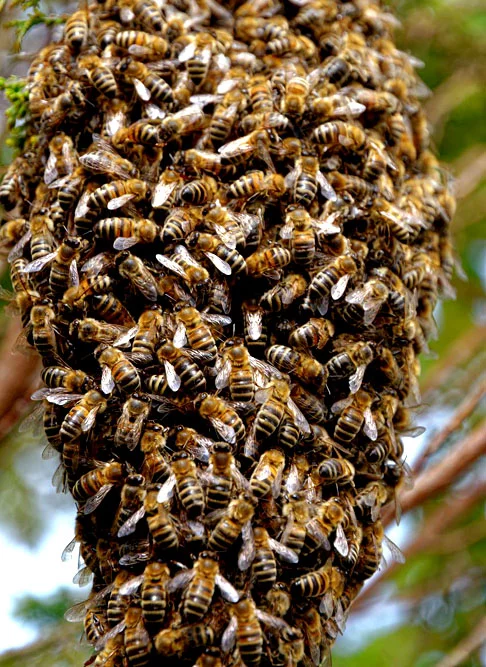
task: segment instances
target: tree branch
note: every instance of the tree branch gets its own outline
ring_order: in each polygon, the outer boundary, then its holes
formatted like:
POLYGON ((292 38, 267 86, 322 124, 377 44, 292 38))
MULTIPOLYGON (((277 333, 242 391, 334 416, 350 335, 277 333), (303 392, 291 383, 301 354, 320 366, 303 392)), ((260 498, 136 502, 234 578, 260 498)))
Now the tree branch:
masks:
POLYGON ((474 410, 485 394, 486 388, 486 378, 474 385, 470 393, 458 407, 450 420, 441 431, 440 431, 433 437, 424 451, 414 465, 414 473, 417 474, 422 471, 428 458, 439 449, 446 440, 459 428, 461 424, 474 410))
POLYGON ((460 641, 456 648, 452 650, 450 654, 440 661, 437 665, 437 667, 455 667, 465 664, 465 660, 473 653, 477 651, 486 641, 486 618, 483 617, 467 637, 460 641))

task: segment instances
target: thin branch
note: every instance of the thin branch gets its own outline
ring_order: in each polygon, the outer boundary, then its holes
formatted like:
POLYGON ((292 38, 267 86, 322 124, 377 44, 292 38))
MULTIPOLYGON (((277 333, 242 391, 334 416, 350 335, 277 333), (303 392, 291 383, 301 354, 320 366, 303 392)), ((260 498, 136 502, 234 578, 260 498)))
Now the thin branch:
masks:
POLYGON ((450 654, 441 660, 437 665, 437 667, 456 667, 460 665, 464 665, 467 658, 478 650, 482 645, 486 643, 486 617, 483 617, 467 637, 460 641, 456 648, 452 650, 450 654))
POLYGON ((471 415, 474 410, 485 394, 486 390, 486 378, 474 385, 470 393, 458 407, 450 420, 432 439, 424 451, 414 465, 414 473, 417 474, 422 471, 428 458, 440 448, 443 444, 461 425, 464 420, 471 415))
POLYGON ((486 151, 483 150, 480 154, 476 156, 462 169, 455 182, 455 191, 457 199, 463 199, 472 193, 478 185, 486 176, 486 151))
POLYGON ((12 320, 8 325, 0 347, 0 367, 2 371, 2 381, 0 385, 0 442, 28 409, 30 405, 29 397, 38 379, 40 360, 35 356, 28 356, 18 353, 11 353, 15 342, 20 332, 20 323, 16 320, 12 320))

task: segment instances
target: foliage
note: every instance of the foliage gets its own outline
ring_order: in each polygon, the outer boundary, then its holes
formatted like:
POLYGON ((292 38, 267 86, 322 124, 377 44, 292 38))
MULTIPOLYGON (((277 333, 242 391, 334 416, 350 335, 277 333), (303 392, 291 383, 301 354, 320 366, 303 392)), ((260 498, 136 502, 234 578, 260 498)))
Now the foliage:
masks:
POLYGON ((7 99, 10 103, 10 107, 6 110, 7 124, 9 135, 6 139, 6 144, 16 150, 20 151, 24 145, 25 139, 25 127, 26 117, 28 113, 28 91, 26 87, 26 80, 15 76, 11 76, 7 78, 0 77, 0 91, 3 91, 7 99))

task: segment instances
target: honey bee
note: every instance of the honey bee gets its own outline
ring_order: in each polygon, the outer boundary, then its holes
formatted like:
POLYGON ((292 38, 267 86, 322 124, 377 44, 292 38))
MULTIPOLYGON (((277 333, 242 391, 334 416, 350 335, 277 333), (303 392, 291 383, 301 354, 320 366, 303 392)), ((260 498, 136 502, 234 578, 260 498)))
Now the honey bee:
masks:
POLYGON ((319 161, 317 157, 310 155, 303 155, 296 159, 295 167, 285 178, 287 189, 292 191, 293 202, 301 207, 309 208, 317 196, 319 190, 324 199, 336 200, 336 193, 328 180, 319 169, 319 161))
POLYGON ((121 490, 121 501, 114 520, 113 529, 119 538, 127 535, 127 525, 131 525, 142 513, 145 514, 144 501, 146 493, 144 476, 137 474, 129 474, 126 478, 123 486, 121 490))
POLYGON ((208 546, 211 550, 218 551, 227 551, 240 535, 244 527, 252 519, 255 509, 255 501, 249 493, 242 492, 238 497, 232 500, 226 509, 224 514, 210 534, 208 541, 208 546))
POLYGON ((213 226, 215 232, 228 247, 234 249, 234 248, 241 249, 246 246, 246 239, 252 230, 252 226, 255 222, 260 223, 259 217, 249 214, 232 212, 218 202, 210 204, 205 214, 205 223, 213 226))
POLYGON ((222 399, 215 395, 202 393, 194 400, 194 405, 201 417, 210 421, 213 427, 225 442, 233 444, 242 440, 245 436, 245 427, 241 419, 235 410, 222 399))
POLYGON ((319 569, 304 575, 293 580, 291 584, 291 591, 297 598, 314 597, 319 597, 325 594, 331 585, 331 568, 328 561, 326 564, 319 569))
POLYGON ((283 507, 282 516, 287 519, 285 527, 281 537, 281 543, 290 549, 298 555, 301 553, 307 534, 307 527, 311 518, 309 503, 305 495, 298 493, 294 493, 290 495, 288 502, 283 507))
POLYGON ((124 584, 131 579, 131 574, 126 570, 121 570, 116 576, 111 586, 111 591, 107 607, 107 615, 108 621, 111 626, 114 626, 123 621, 128 607, 128 601, 121 591, 124 584))
POLYGON ((108 210, 115 210, 125 205, 130 201, 138 201, 145 198, 148 192, 148 186, 144 181, 137 179, 130 179, 126 180, 119 180, 103 185, 96 189, 89 196, 86 203, 88 211, 108 208, 108 210))
POLYGON ((182 612, 187 621, 192 622, 198 621, 207 614, 217 586, 224 600, 235 603, 239 600, 239 595, 235 588, 221 575, 217 555, 204 550, 200 555, 192 569, 184 570, 176 575, 168 584, 168 592, 173 592, 181 588, 185 588, 182 607, 182 612))
POLYGON ((196 228, 200 222, 200 218, 198 210, 191 207, 186 208, 174 208, 165 221, 160 232, 160 237, 165 246, 167 245, 184 241, 196 228))
POLYGON ((307 323, 298 327, 292 331, 289 337, 289 344, 294 348, 298 350, 323 349, 334 335, 335 330, 332 322, 323 318, 310 318, 307 323))
MULTIPOLYGON (((17 252, 20 252, 20 245, 23 249, 30 239, 30 228, 28 220, 21 218, 17 218, 4 223, 0 228, 0 249, 10 249, 9 253, 11 265, 16 261, 23 260, 23 257, 17 256, 17 252)), ((14 291, 20 291, 15 286, 14 287, 14 291)), ((24 264, 27 264, 26 259, 24 264)))
POLYGON ((165 618, 167 607, 167 591, 166 586, 170 579, 170 571, 167 565, 157 562, 149 562, 145 568, 143 574, 131 579, 121 587, 120 592, 124 595, 129 595, 134 592, 141 586, 140 592, 142 615, 145 625, 150 633, 153 634, 160 630, 160 628, 165 618))
POLYGON ((143 428, 144 423, 150 414, 151 406, 151 400, 148 396, 135 393, 125 402, 122 409, 122 413, 117 423, 114 441, 115 446, 124 446, 131 450, 135 449, 139 442, 143 428))
POLYGON ((227 199, 243 199, 247 200, 256 196, 271 198, 282 198, 286 191, 286 189, 284 177, 279 174, 271 173, 266 174, 262 171, 257 170, 248 172, 243 176, 233 182, 229 187, 225 194, 227 199))
MULTIPOLYGON (((308 421, 313 424, 320 424, 326 421, 327 412, 324 404, 319 398, 298 385, 293 385, 291 395, 292 399, 308 421)), ((279 433, 279 438, 281 437, 279 433)))
POLYGON ((338 402, 333 405, 331 409, 334 413, 340 412, 334 431, 334 437, 337 441, 347 445, 351 443, 357 436, 362 427, 365 435, 372 440, 376 440, 377 436, 376 424, 371 409, 374 398, 371 394, 362 390, 358 390, 353 396, 338 402))
POLYGON ((60 131, 49 143, 50 154, 46 164, 44 175, 44 182, 49 185, 58 178, 72 173, 75 169, 77 165, 78 156, 73 144, 72 139, 64 133, 60 131))
POLYGON ((325 366, 319 362, 312 356, 282 345, 274 345, 267 348, 266 355, 268 361, 279 370, 290 373, 298 378, 303 382, 316 388, 317 391, 323 392, 327 382, 328 376, 328 372, 325 366))
POLYGON ((250 104, 254 112, 259 113, 272 112, 274 111, 274 107, 271 84, 265 75, 255 75, 250 79, 248 86, 248 93, 250 101, 250 104))
POLYGON ((201 654, 195 663, 196 667, 222 667, 221 652, 219 648, 209 647, 205 652, 201 654))
POLYGON ((152 647, 150 636, 145 626, 141 607, 130 606, 126 613, 124 621, 125 625, 124 638, 125 650, 129 663, 138 665, 140 667, 144 667, 149 664, 152 647))
POLYGON ((347 322, 362 321, 367 327, 372 324, 382 307, 386 302, 389 296, 389 290, 383 282, 377 279, 372 278, 365 283, 359 288, 346 295, 345 300, 350 306, 344 308, 343 317, 347 322))
POLYGON ((95 354, 102 369, 101 387, 104 394, 110 394, 116 386, 125 393, 132 394, 140 390, 141 383, 139 374, 136 368, 127 358, 124 353, 112 346, 101 346, 95 354))
POLYGON ((224 275, 233 275, 246 274, 247 270, 246 262, 242 255, 235 249, 230 247, 218 236, 201 232, 194 232, 187 241, 189 247, 196 248, 206 256, 218 270, 224 275))
POLYGON ((133 85, 137 94, 143 102, 147 102, 152 99, 162 102, 169 103, 173 102, 173 93, 171 87, 160 77, 145 64, 128 57, 120 62, 117 66, 117 70, 124 75, 125 79, 133 85))
POLYGON ((72 321, 69 328, 69 335, 78 337, 82 342, 94 342, 106 344, 120 344, 134 335, 134 329, 130 330, 126 327, 110 324, 106 322, 102 322, 93 318, 86 318, 82 320, 77 319, 72 321))
POLYGON ((84 510, 84 514, 88 514, 96 509, 114 485, 118 485, 123 484, 125 468, 122 464, 116 461, 112 461, 107 463, 101 463, 90 471, 79 478, 72 490, 73 496, 76 501, 85 503, 84 510))
POLYGON ((203 490, 197 475, 197 466, 191 457, 188 452, 182 451, 173 455, 171 466, 171 476, 162 486, 157 497, 158 503, 165 503, 172 495, 175 488, 181 503, 188 514, 192 517, 200 515, 204 507, 204 495, 203 490))
POLYGON ((256 156, 264 162, 271 172, 275 172, 275 168, 269 152, 269 148, 273 142, 273 135, 271 130, 263 129, 257 129, 247 135, 232 141, 220 147, 217 152, 221 154, 223 163, 234 163, 247 162, 252 158, 256 156))
POLYGON ((249 275, 254 277, 279 275, 278 270, 283 268, 289 264, 291 260, 291 253, 284 248, 277 246, 270 246, 255 252, 245 259, 249 275))
POLYGON ((227 92, 220 103, 216 105, 212 117, 210 121, 208 135, 212 143, 215 145, 221 144, 226 141, 232 130, 238 115, 246 106, 246 99, 240 90, 236 89, 227 92))
POLYGON ((354 503, 356 514, 367 521, 370 520, 374 522, 379 518, 381 507, 388 501, 389 493, 387 487, 379 481, 370 481, 363 489, 357 493, 354 503))
POLYGON ((281 102, 281 109, 282 113, 294 116, 301 116, 304 114, 306 107, 306 103, 310 88, 310 83, 307 78, 300 76, 296 76, 289 79, 285 85, 285 92, 281 102))
POLYGON ((146 365, 150 363, 154 356, 156 347, 159 341, 159 337, 163 328, 164 320, 163 316, 159 308, 154 306, 143 311, 138 320, 136 329, 134 333, 131 354, 131 358, 136 361, 138 365, 146 365))
POLYGON ((318 467, 315 476, 316 485, 323 484, 327 485, 335 483, 346 484, 352 484, 355 472, 354 466, 350 462, 345 459, 339 458, 328 458, 318 467))
POLYGON ((222 364, 215 381, 216 389, 220 390, 228 386, 232 401, 252 401, 255 391, 255 380, 249 353, 241 339, 229 339, 224 346, 222 360, 222 364))
POLYGON ((321 647, 324 642, 322 623, 319 612, 313 606, 309 606, 301 617, 296 620, 303 633, 307 644, 312 662, 311 664, 316 665, 321 664, 321 647))
POLYGON ((346 88, 346 95, 342 92, 335 94, 320 96, 312 100, 310 107, 313 114, 320 120, 327 119, 325 120, 344 118, 348 119, 359 117, 366 109, 365 105, 352 97, 353 89, 348 92, 346 88))
POLYGON ((87 45, 89 28, 89 17, 86 10, 80 10, 70 15, 64 26, 64 36, 68 45, 75 54, 77 52, 87 45))
POLYGON ((189 357, 184 351, 179 349, 172 342, 165 340, 160 341, 160 346, 157 351, 157 356, 160 362, 164 367, 168 386, 173 391, 178 391, 182 384, 188 392, 197 392, 204 391, 206 387, 206 380, 200 369, 189 357))
POLYGON ((348 345, 346 340, 346 352, 341 352, 330 359, 326 365, 330 379, 341 378, 345 377, 351 372, 349 379, 349 383, 350 393, 355 394, 360 388, 367 368, 374 358, 373 346, 366 342, 358 342, 348 345))
POLYGON ((159 135, 162 143, 167 143, 175 138, 203 128, 206 121, 204 111, 197 105, 193 104, 179 111, 164 118, 159 125, 159 135))
POLYGON ((336 260, 331 261, 327 266, 316 273, 313 277, 309 285, 309 295, 311 302, 315 302, 320 313, 326 315, 329 293, 334 300, 339 299, 343 294, 352 275, 356 273, 357 269, 356 263, 350 256, 339 256, 336 260))
POLYGON ((255 301, 249 300, 242 303, 244 323, 244 333, 245 343, 249 352, 258 358, 263 355, 267 344, 268 335, 265 315, 265 311, 255 301))
POLYGON ((67 237, 58 247, 56 251, 47 254, 31 262, 22 270, 27 273, 34 273, 39 272, 50 263, 52 263, 49 278, 49 288, 54 297, 61 297, 70 285, 79 285, 79 277, 77 267, 77 262, 84 247, 83 240, 79 237, 67 237))
POLYGON ((299 274, 295 273, 290 273, 285 277, 276 285, 268 291, 264 293, 260 299, 260 304, 265 311, 278 312, 290 306, 295 301, 302 297, 306 291, 307 287, 307 282, 305 278, 299 274))
POLYGON ((117 82, 111 68, 106 66, 102 58, 94 54, 87 54, 78 58, 78 66, 81 72, 86 74, 91 84, 103 95, 109 98, 114 98, 120 95, 117 82))
POLYGON ((152 485, 147 488, 144 504, 145 514, 150 534, 154 543, 156 551, 165 554, 178 548, 179 544, 179 539, 177 531, 170 514, 164 505, 158 501, 158 496, 160 489, 158 485, 152 485))
POLYGON ((52 221, 47 214, 47 212, 44 208, 40 213, 33 216, 30 221, 30 247, 31 257, 33 262, 51 254, 53 250, 55 243, 53 235, 54 225, 52 221))
POLYGON ((342 147, 349 151, 360 152, 365 147, 367 139, 364 131, 357 125, 344 121, 337 120, 325 123, 318 126, 313 132, 313 138, 316 143, 324 145, 330 148, 337 148, 342 147))
POLYGON ((50 389, 62 389, 69 393, 82 393, 87 391, 92 387, 93 381, 83 370, 74 370, 61 366, 50 366, 44 368, 41 374, 42 381, 47 385, 47 390, 41 388, 42 396, 47 395, 50 389))
POLYGON ((209 282, 210 276, 207 270, 195 260, 183 245, 177 245, 174 249, 174 253, 170 258, 165 255, 159 254, 156 255, 156 260, 167 269, 175 273, 182 278, 189 288, 202 288, 209 282))
MULTIPOLYGON (((330 538, 331 534, 335 532, 334 548, 336 552, 343 556, 347 556, 349 550, 342 524, 346 522, 346 515, 339 499, 331 499, 320 504, 316 509, 313 517, 306 527, 306 539, 303 548, 305 554, 311 553, 322 546, 328 550, 331 550, 330 538)), ((354 474, 354 469, 347 461, 343 460, 344 471, 341 471, 343 484, 349 481, 349 475, 354 474)), ((338 474, 336 461, 342 461, 338 459, 329 459, 320 466, 324 466, 329 462, 329 468, 333 468, 336 475, 338 474)))
POLYGON ((328 173, 327 177, 330 184, 339 195, 349 201, 358 199, 361 200, 367 199, 373 196, 377 190, 376 185, 370 183, 366 180, 357 176, 349 175, 345 175, 335 171, 328 173))
POLYGON ((202 623, 184 626, 174 629, 169 629, 163 630, 157 634, 154 641, 157 652, 162 656, 170 657, 174 656, 182 658, 186 652, 213 644, 214 640, 214 632, 208 624, 202 623))
POLYGON ((56 332, 54 325, 56 317, 50 301, 45 300, 31 306, 30 313, 30 323, 33 343, 35 348, 44 360, 57 359, 57 352, 58 348, 56 332))
POLYGON ((222 164, 221 155, 209 151, 197 149, 189 149, 180 154, 181 155, 180 159, 186 168, 198 174, 202 171, 218 175, 222 173, 225 169, 222 164))
POLYGON ((174 345, 181 348, 186 342, 195 353, 199 353, 206 363, 214 363, 217 356, 217 349, 215 340, 210 327, 206 322, 224 325, 230 324, 230 319, 225 316, 212 315, 200 313, 196 308, 181 303, 176 305, 175 310, 175 316, 178 326, 174 338, 174 345))
POLYGON ((115 259, 115 263, 119 273, 122 277, 126 279, 149 301, 156 301, 158 297, 158 286, 155 278, 145 265, 142 259, 124 250, 117 255, 115 259))
POLYGON ((153 422, 146 422, 140 443, 140 448, 144 455, 141 473, 148 482, 157 483, 164 483, 170 477, 170 468, 165 459, 164 454, 166 449, 167 435, 166 430, 160 425, 153 422))
POLYGON ((424 228, 425 224, 419 215, 408 212, 402 208, 381 198, 378 198, 375 205, 374 215, 383 221, 388 225, 392 234, 401 242, 407 244, 414 240, 419 233, 424 228))
POLYGON ((239 565, 240 569, 247 569, 251 564, 252 568, 252 577, 256 586, 260 589, 265 590, 274 586, 277 576, 277 565, 274 552, 285 562, 294 564, 298 562, 298 556, 291 549, 274 539, 269 537, 268 532, 263 527, 255 527, 253 530, 253 545, 250 540, 244 542, 243 548, 239 556, 239 565))
POLYGON ((206 487, 206 505, 209 510, 219 510, 227 507, 231 499, 231 494, 234 487, 248 490, 248 483, 244 477, 236 466, 235 459, 232 452, 231 445, 225 442, 219 442, 212 445, 208 468, 206 472, 201 475, 201 479, 206 487))
POLYGON ((212 201, 216 198, 218 190, 218 185, 215 179, 208 175, 204 175, 199 179, 193 180, 180 188, 178 192, 178 197, 184 204, 188 204, 194 206, 200 206, 212 201))
POLYGON ((126 250, 134 245, 141 243, 146 244, 153 243, 157 234, 157 227, 151 220, 143 219, 137 219, 118 217, 102 219, 94 228, 95 236, 105 240, 113 241, 113 247, 117 250, 126 250))
POLYGON ((270 492, 275 499, 280 495, 280 491, 283 471, 285 466, 285 455, 279 450, 275 449, 271 449, 262 454, 250 478, 250 490, 257 499, 267 496, 270 492))
MULTIPOLYGON (((122 634, 116 634, 118 635, 108 637, 103 646, 96 656, 93 662, 93 667, 107 667, 121 663, 122 661, 126 659, 126 655, 122 634)), ((97 643, 97 640, 101 639, 105 633, 100 631, 97 638, 92 643, 97 643)))
POLYGON ((37 167, 37 161, 33 153, 29 151, 23 156, 17 156, 8 168, 4 175, 0 188, 0 200, 5 208, 9 211, 14 208, 21 197, 28 197, 29 193, 28 176, 32 169, 37 167), (32 160, 31 164, 28 160, 32 160))
POLYGON ((168 49, 168 43, 164 38, 157 35, 150 34, 146 32, 134 30, 121 30, 116 33, 113 40, 116 45, 127 50, 132 55, 152 58, 153 57, 164 58, 168 49))

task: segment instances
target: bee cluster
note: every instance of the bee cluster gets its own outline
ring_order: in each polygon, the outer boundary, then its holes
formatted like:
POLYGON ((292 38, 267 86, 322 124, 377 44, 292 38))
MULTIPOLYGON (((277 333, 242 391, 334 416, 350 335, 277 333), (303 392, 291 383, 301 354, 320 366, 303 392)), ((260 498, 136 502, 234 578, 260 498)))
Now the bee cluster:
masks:
POLYGON ((401 436, 411 427, 410 407, 418 402, 419 355, 434 329, 433 310, 439 293, 448 293, 453 261, 448 227, 455 203, 429 145, 429 132, 420 101, 427 91, 414 72, 415 60, 393 44, 394 17, 372 0, 253 0, 220 4, 215 0, 106 0, 69 16, 60 42, 46 46, 32 62, 28 77, 30 119, 26 152, 14 160, 0 187, 0 199, 7 212, 0 233, 2 245, 9 253, 15 305, 20 311, 28 344, 42 356, 44 386, 32 397, 40 402, 48 445, 60 454, 62 481, 77 503, 76 535, 66 554, 78 544, 86 567, 77 578, 94 577, 90 600, 66 614, 71 621, 83 617, 88 641, 96 647, 93 665, 196 664, 200 667, 227 665, 319 666, 344 624, 350 606, 365 581, 379 569, 384 537, 379 510, 394 498, 405 474, 401 436))

